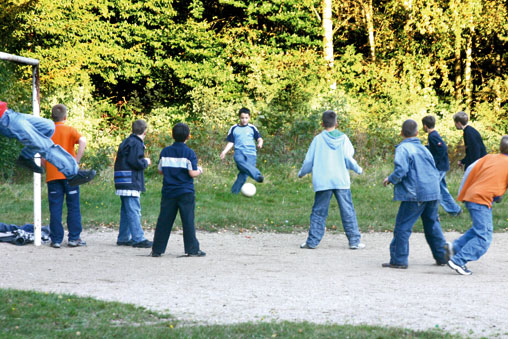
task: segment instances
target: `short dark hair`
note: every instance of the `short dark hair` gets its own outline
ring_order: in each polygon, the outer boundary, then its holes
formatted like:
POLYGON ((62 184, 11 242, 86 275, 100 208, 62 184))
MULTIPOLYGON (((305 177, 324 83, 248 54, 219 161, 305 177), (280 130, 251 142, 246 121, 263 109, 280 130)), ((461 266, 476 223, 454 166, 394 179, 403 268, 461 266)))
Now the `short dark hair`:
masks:
POLYGON ((454 114, 453 118, 455 123, 458 122, 459 122, 463 125, 465 125, 467 124, 469 119, 467 113, 463 112, 465 111, 460 111, 455 114, 454 114))
POLYGON ((188 138, 190 134, 190 130, 188 125, 184 123, 178 123, 173 127, 172 131, 173 139, 177 142, 183 142, 188 139, 188 138))
POLYGON ((239 110, 238 115, 239 117, 242 114, 248 114, 250 116, 251 113, 250 110, 244 107, 243 107, 239 110))
POLYGON ((504 135, 501 139, 500 146, 500 152, 508 155, 508 135, 504 135))
POLYGON ((402 127, 402 132, 403 136, 407 138, 416 136, 418 131, 418 126, 416 121, 411 119, 407 119, 407 120, 403 122, 402 127))
POLYGON ((142 135, 145 131, 147 128, 147 124, 145 120, 140 119, 135 121, 132 124, 132 133, 138 135, 142 135))
POLYGON ((336 113, 332 110, 328 110, 322 113, 322 122, 324 127, 326 128, 330 128, 335 126, 337 121, 337 117, 336 113))
POLYGON ((435 123, 436 121, 434 117, 435 116, 429 115, 422 118, 422 124, 429 128, 433 129, 435 127, 435 123))
POLYGON ((61 104, 56 104, 58 105, 53 106, 51 116, 53 121, 58 122, 65 120, 65 119, 67 116, 67 108, 65 105, 61 104))

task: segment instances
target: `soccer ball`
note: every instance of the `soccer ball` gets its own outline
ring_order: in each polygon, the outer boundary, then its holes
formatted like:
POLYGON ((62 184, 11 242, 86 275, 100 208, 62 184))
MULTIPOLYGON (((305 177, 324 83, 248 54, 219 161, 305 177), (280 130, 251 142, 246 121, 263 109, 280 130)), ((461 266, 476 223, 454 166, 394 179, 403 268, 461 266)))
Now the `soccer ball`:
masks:
POLYGON ((256 191, 256 187, 254 184, 250 183, 245 183, 241 188, 241 192, 243 195, 247 197, 251 197, 255 195, 256 191))

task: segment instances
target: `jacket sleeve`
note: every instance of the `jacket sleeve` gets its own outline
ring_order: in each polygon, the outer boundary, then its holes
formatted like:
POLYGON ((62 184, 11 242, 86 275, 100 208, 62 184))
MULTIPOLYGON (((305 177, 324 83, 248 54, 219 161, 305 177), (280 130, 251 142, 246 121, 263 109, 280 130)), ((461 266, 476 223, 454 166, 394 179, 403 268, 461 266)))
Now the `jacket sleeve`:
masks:
POLYGON ((391 183, 395 185, 401 182, 406 176, 409 170, 409 163, 407 150, 399 146, 396 150, 395 154, 394 165, 394 171, 390 174, 388 178, 391 183))
POLYGON ((443 140, 442 139, 438 137, 430 136, 429 139, 429 150, 435 159, 440 159, 444 158, 447 154, 447 147, 443 140))
POLYGON ((302 177, 309 173, 313 172, 312 171, 314 157, 316 145, 316 139, 314 138, 308 150, 304 161, 300 170, 298 174, 298 177, 302 177))
POLYGON ((148 167, 148 163, 147 162, 144 158, 144 146, 141 144, 135 143, 137 144, 132 145, 132 149, 128 152, 128 156, 126 160, 128 165, 133 169, 138 170, 143 170, 147 168, 148 167))
POLYGON ((344 144, 344 152, 346 168, 360 174, 363 172, 363 169, 361 168, 353 157, 354 153, 355 153, 354 148, 347 135, 344 144))
POLYGON ((466 170, 462 179, 461 182, 458 192, 458 194, 459 196, 461 192, 464 185, 468 178, 471 171, 475 166, 478 162, 478 160, 477 160, 469 166, 468 167, 466 170))

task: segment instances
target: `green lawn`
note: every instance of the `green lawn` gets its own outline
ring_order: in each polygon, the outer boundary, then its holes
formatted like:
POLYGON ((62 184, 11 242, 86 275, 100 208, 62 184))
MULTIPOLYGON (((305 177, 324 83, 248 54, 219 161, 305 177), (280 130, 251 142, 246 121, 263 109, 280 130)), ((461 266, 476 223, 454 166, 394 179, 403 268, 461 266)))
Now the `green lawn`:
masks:
POLYGON ((107 302, 67 295, 0 289, 0 338, 108 338, 112 337, 133 338, 295 338, 461 338, 457 336, 452 336, 438 329, 429 331, 415 331, 397 328, 387 328, 375 326, 319 325, 306 322, 298 323, 289 322, 245 323, 234 325, 219 325, 207 326, 178 322, 169 315, 152 312, 140 307, 114 302, 107 302))
MULTIPOLYGON (((251 198, 230 194, 230 188, 237 173, 232 162, 205 167, 205 173, 195 181, 197 206, 196 211, 196 221, 198 229, 213 231, 218 229, 287 232, 307 230, 314 195, 310 175, 302 179, 297 178, 298 167, 288 165, 268 166, 264 164, 259 165, 266 178, 264 183, 256 184, 257 194, 251 198)), ((362 175, 352 174, 352 193, 359 224, 362 232, 392 230, 399 203, 392 201, 393 186, 383 187, 382 180, 392 171, 392 163, 385 162, 376 164, 364 165, 366 172, 362 175)), ((81 199, 84 227, 104 226, 118 227, 120 211, 120 200, 114 193, 112 169, 100 173, 93 182, 82 186, 81 191, 81 199)), ((0 222, 17 224, 32 223, 32 183, 27 179, 22 183, 0 184, 0 191, 3 206, 0 210, 0 222)), ((142 221, 146 229, 154 227, 159 213, 160 193, 162 178, 152 170, 146 178, 147 193, 141 197, 142 211, 142 221)), ((442 226, 445 231, 457 230, 461 232, 470 228, 471 222, 467 211, 458 217, 448 216, 440 207, 440 215, 442 226)), ((505 201, 494 206, 494 231, 506 231, 508 227, 508 210, 505 201)), ((342 230, 337 204, 332 202, 327 225, 329 231, 342 230)), ((463 171, 450 172, 447 178, 451 192, 456 195, 463 171)), ((43 224, 49 224, 46 184, 43 184, 43 224)), ((421 231, 421 223, 418 222, 414 231, 421 231)))

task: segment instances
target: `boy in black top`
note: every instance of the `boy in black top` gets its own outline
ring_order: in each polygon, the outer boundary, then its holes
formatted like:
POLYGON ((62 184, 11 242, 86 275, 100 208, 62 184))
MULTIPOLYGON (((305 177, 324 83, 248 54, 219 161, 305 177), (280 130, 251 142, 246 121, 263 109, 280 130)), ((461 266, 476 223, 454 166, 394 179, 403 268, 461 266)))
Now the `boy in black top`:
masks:
POLYGON ((480 134, 477 130, 472 127, 468 125, 468 116, 465 112, 461 111, 453 116, 454 121, 456 128, 463 131, 463 135, 465 147, 466 155, 463 159, 458 162, 459 166, 464 166, 464 171, 470 165, 477 160, 481 158, 487 154, 482 138, 480 134))
POLYGON ((462 209, 455 201, 449 192, 445 178, 446 174, 450 167, 446 144, 435 129, 435 120, 434 116, 428 115, 422 119, 423 129, 428 135, 428 143, 426 146, 431 153, 434 159, 437 170, 438 169, 440 177, 440 196, 439 201, 444 210, 451 215, 456 216, 462 213, 462 209))
POLYGON ((189 139, 190 131, 188 125, 181 123, 177 123, 173 128, 172 132, 175 142, 170 146, 164 148, 161 152, 158 165, 159 173, 163 174, 163 182, 160 212, 157 223, 154 238, 151 257, 159 257, 165 252, 170 235, 177 213, 180 212, 183 231, 184 245, 184 249, 187 256, 204 256, 207 254, 200 250, 199 243, 195 234, 194 214, 195 208, 195 194, 193 178, 199 176, 203 172, 202 168, 197 166, 198 161, 195 152, 186 145, 186 141, 189 139))

